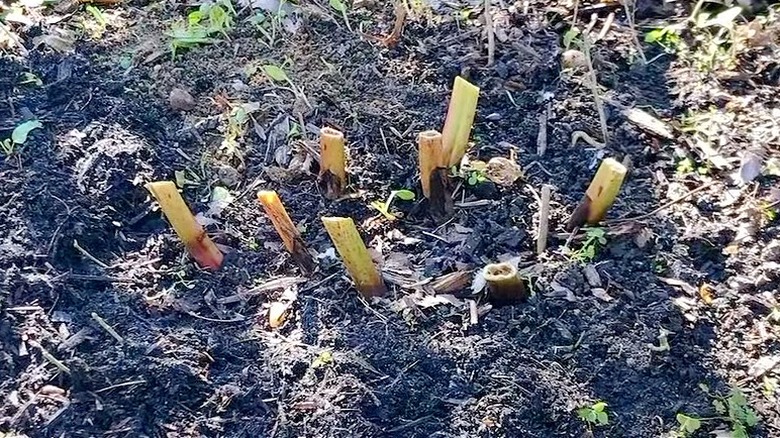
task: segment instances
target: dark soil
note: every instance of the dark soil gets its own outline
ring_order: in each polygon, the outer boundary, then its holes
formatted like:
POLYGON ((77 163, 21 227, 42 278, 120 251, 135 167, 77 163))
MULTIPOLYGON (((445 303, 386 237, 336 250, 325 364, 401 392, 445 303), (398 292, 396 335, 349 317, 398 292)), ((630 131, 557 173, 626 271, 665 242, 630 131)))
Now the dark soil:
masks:
MULTIPOLYGON (((410 17, 399 44, 389 49, 366 35, 389 35, 394 7, 375 1, 350 13, 352 33, 338 16, 311 4, 303 8, 301 29, 267 47, 243 10, 229 39, 170 56, 163 35, 185 9, 168 3, 134 1, 105 11, 121 14, 124 24, 110 25, 100 40, 82 34, 70 55, 31 45, 32 38, 48 28, 28 30, 28 56, 5 55, 0 60, 0 140, 21 121, 34 116, 44 124, 21 149, 0 164, 0 407, 0 432, 30 436, 315 437, 660 437, 678 429, 677 412, 713 416, 711 400, 700 388, 701 383, 719 393, 742 387, 761 421, 750 436, 780 437, 778 395, 761 391, 766 381, 749 371, 760 358, 778 355, 780 327, 768 317, 777 304, 778 276, 760 260, 778 260, 778 221, 764 225, 740 256, 725 255, 740 217, 720 204, 727 173, 712 175, 713 188, 647 217, 607 227, 608 243, 591 263, 609 297, 594 296, 581 264, 565 256, 564 222, 580 200, 601 157, 630 158, 633 167, 609 218, 638 217, 667 202, 671 184, 691 191, 707 181, 676 173, 673 152, 686 142, 659 139, 628 122, 615 107, 607 106, 611 142, 602 151, 570 139, 576 130, 599 138, 599 120, 591 93, 578 76, 560 69, 561 37, 572 12, 562 3, 535 1, 499 11, 508 40, 497 42, 496 63, 488 68, 481 25, 455 20, 456 12, 442 4, 427 15, 410 17), (441 227, 428 218, 424 203, 399 202, 393 207, 404 217, 389 223, 367 205, 397 188, 419 188, 415 139, 419 130, 441 129, 454 76, 462 75, 482 88, 470 156, 486 160, 514 152, 526 175, 512 187, 462 184, 453 220, 441 227), (468 308, 449 306, 398 308, 422 280, 517 256, 533 271, 534 295, 526 303, 492 308, 471 326, 468 308), (198 269, 153 204, 144 183, 172 179, 182 170, 195 182, 182 191, 194 212, 205 212, 214 186, 228 187, 235 199, 207 229, 226 254, 224 267, 215 274, 198 269), (353 290, 339 261, 325 255, 331 244, 319 218, 328 215, 353 216, 369 246, 381 253, 391 294, 368 304, 353 290), (330 203, 318 193, 315 173, 288 171, 290 160, 316 141, 316 128, 327 125, 345 131, 349 147, 352 198, 330 203), (253 194, 259 189, 277 190, 310 248, 319 254, 317 272, 305 276, 286 252, 253 194), (228 124, 225 104, 259 103, 234 151, 220 147, 228 124), (549 253, 535 256, 539 188, 553 186, 549 253), (274 331, 268 327, 267 309, 288 288, 298 293, 286 325, 274 331), (268 63, 281 64, 307 101, 246 68, 268 63), (609 425, 590 428, 575 412, 600 400, 608 403, 609 425), (186 88, 198 103, 189 111, 173 110, 167 98, 175 87, 186 88), (547 153, 537 157, 538 115, 549 113, 547 153), (305 281, 257 291, 270 280, 300 276, 305 281), (696 291, 705 282, 715 291, 715 303, 705 303, 696 291), (44 85, 19 85, 23 72, 35 73, 44 85), (95 321, 101 316, 124 339, 121 343, 95 321), (660 330, 668 331, 669 350, 658 349, 660 330), (44 356, 48 351, 68 369, 59 369, 44 356), (303 138, 290 132, 303 120, 303 138)), ((633 61, 635 49, 621 8, 584 7, 579 20, 616 12, 615 28, 593 49, 600 80, 612 99, 671 120, 691 104, 708 105, 707 96, 677 94, 687 79, 668 55, 645 66, 633 61)), ((677 19, 682 13, 648 2, 637 13, 637 20, 677 19)), ((767 176, 756 188, 761 194, 778 181, 767 176)), ((699 433, 716 429, 724 424, 711 421, 699 433)), ((70 20, 90 17, 81 9, 70 20)), ((648 59, 659 53, 647 46, 648 59)))

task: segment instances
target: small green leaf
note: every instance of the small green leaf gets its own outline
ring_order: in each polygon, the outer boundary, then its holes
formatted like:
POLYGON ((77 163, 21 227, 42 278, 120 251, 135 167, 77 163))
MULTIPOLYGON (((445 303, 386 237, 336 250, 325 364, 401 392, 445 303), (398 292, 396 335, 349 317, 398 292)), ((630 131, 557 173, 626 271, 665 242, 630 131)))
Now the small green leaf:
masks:
POLYGON ((712 404, 717 413, 721 415, 725 414, 727 410, 723 402, 719 400, 713 400, 712 404))
POLYGON ((597 412, 597 418, 596 423, 600 425, 605 425, 609 424, 608 418, 608 414, 605 412, 597 412))
POLYGON ((343 13, 346 12, 347 8, 345 4, 340 0, 329 0, 329 5, 334 9, 338 11, 343 13))
POLYGON ((312 364, 312 368, 317 368, 333 363, 333 357, 332 352, 326 350, 322 352, 317 357, 312 364))
POLYGON ((270 78, 275 81, 282 82, 290 82, 290 79, 281 67, 275 65, 269 64, 262 67, 266 75, 270 78))
POLYGON ((396 196, 397 197, 402 200, 407 201, 411 201, 415 199, 416 197, 415 193, 409 190, 401 189, 403 190, 398 190, 394 192, 396 196))
POLYGON ((574 27, 572 27, 564 34, 563 39, 563 44, 564 48, 568 49, 571 45, 574 40, 579 36, 580 32, 578 28, 574 27))
POLYGON ((592 409, 597 412, 603 412, 606 407, 607 407, 607 403, 603 402, 598 402, 593 405, 592 409))
POLYGON ((755 412, 751 409, 746 409, 745 414, 745 423, 748 427, 752 427, 758 424, 759 420, 755 412))
POLYGON ((699 419, 691 417, 681 413, 678 413, 676 417, 678 422, 680 425, 680 430, 683 430, 688 433, 693 433, 701 427, 701 422, 699 419))
POLYGON ((740 389, 734 388, 731 392, 729 399, 730 402, 740 406, 744 406, 747 405, 747 401, 744 395, 740 389))
POLYGON ((646 43, 651 43, 658 42, 662 40, 667 31, 664 27, 660 29, 655 29, 651 31, 646 34, 644 39, 646 43))
POLYGON ((749 436, 746 429, 742 424, 738 423, 733 423, 732 425, 731 438, 749 438, 749 436))
POLYGON ((13 130, 11 138, 15 144, 24 144, 27 140, 29 134, 32 130, 43 127, 42 126, 41 122, 37 120, 31 120, 23 123, 19 125, 13 130))

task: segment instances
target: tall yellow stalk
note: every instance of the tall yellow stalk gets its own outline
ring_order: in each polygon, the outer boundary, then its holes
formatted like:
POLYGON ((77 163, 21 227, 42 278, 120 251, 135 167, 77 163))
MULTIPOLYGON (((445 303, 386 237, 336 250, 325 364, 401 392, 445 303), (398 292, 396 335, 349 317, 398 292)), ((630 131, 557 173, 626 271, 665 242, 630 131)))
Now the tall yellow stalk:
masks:
POLYGON ((452 94, 447 115, 442 133, 442 141, 445 152, 448 156, 447 168, 458 165, 466 152, 470 135, 476 112, 480 89, 459 76, 454 81, 452 94))

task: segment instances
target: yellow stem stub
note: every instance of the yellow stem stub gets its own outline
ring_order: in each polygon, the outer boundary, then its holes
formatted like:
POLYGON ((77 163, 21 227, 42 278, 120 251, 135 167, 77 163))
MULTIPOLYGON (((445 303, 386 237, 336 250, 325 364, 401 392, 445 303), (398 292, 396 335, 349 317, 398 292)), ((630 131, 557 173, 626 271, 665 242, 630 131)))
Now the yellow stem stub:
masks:
POLYGON ((343 133, 335 129, 327 127, 323 127, 320 131, 320 144, 321 150, 319 180, 320 187, 324 192, 326 197, 330 199, 337 199, 342 195, 347 185, 345 140, 343 133))
POLYGON ((517 302, 527 298, 527 294, 525 286, 515 266, 509 263, 488 264, 483 270, 482 274, 487 284, 489 292, 489 299, 494 302, 505 303, 517 302))
POLYGON ((185 246, 196 261, 203 267, 215 270, 221 266, 223 255, 194 217, 181 196, 173 182, 167 181, 162 181, 145 184, 147 188, 158 202, 164 214, 185 246))
POLYGON ((308 272, 314 271, 314 262, 305 245, 296 226, 295 226, 276 192, 274 191, 260 191, 257 195, 259 201, 263 206, 266 213, 287 249, 301 268, 308 272))
POLYGON ((442 134, 434 130, 429 131, 421 132, 418 136, 419 162, 422 190, 425 197, 430 199, 431 193, 431 178, 436 169, 442 167, 447 168, 448 157, 443 156, 442 134))
POLYGON ((351 218, 335 217, 323 217, 322 221, 336 249, 341 257, 348 272, 355 283, 356 288, 364 297, 382 296, 387 292, 386 287, 370 255, 351 218))
POLYGON ((602 161, 596 174, 586 192, 586 196, 589 201, 589 205, 587 217, 587 223, 591 225, 595 225, 605 218, 607 212, 614 202, 619 192, 627 172, 626 167, 612 158, 607 158, 602 161))
POLYGON ((448 157, 447 168, 458 165, 466 152, 470 135, 476 112, 480 89, 458 75, 454 82, 452 94, 442 134, 443 148, 448 157))

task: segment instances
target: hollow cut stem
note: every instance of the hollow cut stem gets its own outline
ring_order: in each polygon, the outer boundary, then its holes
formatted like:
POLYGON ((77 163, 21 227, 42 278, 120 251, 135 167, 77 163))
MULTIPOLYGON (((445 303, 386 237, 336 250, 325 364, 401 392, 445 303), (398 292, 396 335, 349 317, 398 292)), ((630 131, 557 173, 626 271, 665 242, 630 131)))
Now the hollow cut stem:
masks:
POLYGON ((320 142, 321 150, 319 180, 319 185, 326 198, 331 199, 337 199, 342 196, 347 184, 345 143, 344 134, 338 130, 327 127, 323 127, 320 131, 320 142))

